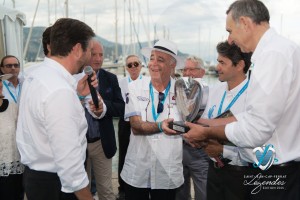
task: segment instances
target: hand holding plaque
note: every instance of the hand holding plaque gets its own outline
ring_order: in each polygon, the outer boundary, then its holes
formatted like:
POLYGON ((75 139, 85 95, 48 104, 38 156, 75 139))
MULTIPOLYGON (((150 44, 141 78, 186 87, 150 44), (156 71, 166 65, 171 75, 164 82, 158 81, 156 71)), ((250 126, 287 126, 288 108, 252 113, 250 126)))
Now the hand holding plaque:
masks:
POLYGON ((190 128, 185 125, 185 121, 192 122, 198 117, 196 116, 201 116, 206 106, 208 98, 208 90, 209 92, 208 86, 189 77, 185 77, 178 79, 175 83, 175 96, 177 107, 179 111, 183 121, 176 121, 169 124, 169 128, 173 129, 179 133, 186 133, 190 128))

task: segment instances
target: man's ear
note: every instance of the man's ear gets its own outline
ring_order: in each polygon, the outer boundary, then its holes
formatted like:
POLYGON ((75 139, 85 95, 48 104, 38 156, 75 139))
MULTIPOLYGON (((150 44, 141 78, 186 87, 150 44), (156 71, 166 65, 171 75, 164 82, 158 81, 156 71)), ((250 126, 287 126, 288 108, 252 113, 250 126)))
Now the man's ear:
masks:
POLYGON ((80 58, 81 57, 83 52, 82 47, 80 43, 77 43, 77 44, 73 46, 72 51, 72 53, 75 57, 80 58))
POLYGON ((240 60, 237 65, 236 67, 237 67, 239 71, 243 71, 245 66, 245 64, 244 60, 240 60))

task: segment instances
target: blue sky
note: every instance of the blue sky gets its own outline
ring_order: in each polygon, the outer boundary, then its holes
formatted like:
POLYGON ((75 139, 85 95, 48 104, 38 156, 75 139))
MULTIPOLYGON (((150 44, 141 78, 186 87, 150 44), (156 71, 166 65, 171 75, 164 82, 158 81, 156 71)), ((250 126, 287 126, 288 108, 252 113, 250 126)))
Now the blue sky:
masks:
MULTIPOLYGON (((152 40, 155 38, 154 27, 156 27, 156 38, 167 37, 177 43, 179 50, 183 52, 196 55, 208 60, 216 60, 215 46, 218 42, 227 39, 227 33, 225 29, 226 9, 234 0, 148 0, 149 13, 146 0, 117 0, 118 42, 128 44, 132 41, 137 42, 136 33, 130 34, 129 15, 129 2, 131 2, 131 14, 139 40, 140 41, 147 41, 148 37, 152 40), (124 16, 124 7, 125 9, 125 19, 124 16)), ((85 22, 93 28, 97 34, 111 41, 115 41, 115 25, 116 21, 115 12, 115 0, 69 0, 69 17, 78 19, 85 22)), ((300 0, 262 0, 270 11, 271 19, 270 23, 278 32, 300 44, 300 0)), ((34 15, 34 11, 38 0, 15 0, 16 9, 20 10, 26 14, 27 22, 26 26, 30 26, 34 15)), ((49 0, 50 19, 50 23, 53 24, 56 18, 64 17, 64 0, 49 0)), ((41 0, 39 6, 34 26, 48 26, 48 1, 41 0)), ((4 5, 12 8, 12 2, 8 0, 2 0, 4 5)))

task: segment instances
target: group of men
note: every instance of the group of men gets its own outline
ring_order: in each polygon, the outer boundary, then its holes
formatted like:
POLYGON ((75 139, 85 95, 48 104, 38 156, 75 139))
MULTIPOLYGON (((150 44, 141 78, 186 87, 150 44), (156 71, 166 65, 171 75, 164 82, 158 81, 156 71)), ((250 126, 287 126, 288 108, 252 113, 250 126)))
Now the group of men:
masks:
MULTIPOLYGON (((300 81, 299 77, 300 51, 298 46, 277 34, 269 25, 270 16, 268 10, 262 2, 257 0, 237 0, 227 9, 226 29, 229 33, 228 41, 221 42, 217 45, 218 59, 217 70, 221 83, 211 87, 206 108, 200 119, 192 123, 186 122, 190 130, 182 136, 168 126, 170 122, 182 120, 176 102, 174 87, 175 80, 171 77, 176 67, 183 65, 175 43, 164 39, 157 41, 152 48, 148 47, 141 50, 142 55, 149 59, 148 66, 150 77, 140 76, 141 62, 137 56, 131 55, 126 58, 126 69, 130 75, 118 82, 117 77, 101 68, 103 61, 103 46, 93 38, 95 34, 89 26, 77 20, 64 18, 58 20, 45 35, 45 60, 25 75, 21 94, 19 81, 16 76, 9 81, 13 86, 7 87, 8 99, 19 103, 19 115, 17 129, 17 143, 22 163, 26 166, 23 177, 25 190, 28 200, 41 200, 70 199, 93 200, 88 184, 93 172, 99 199, 114 199, 111 180, 112 170, 112 159, 117 149, 112 117, 119 117, 119 154, 120 193, 125 192, 125 200, 159 200, 190 199, 190 176, 194 181, 195 199, 300 199, 299 157, 299 115, 300 81), (252 149, 272 144, 274 156, 276 151, 276 160, 270 168, 265 170, 259 169, 260 159, 252 153, 252 149), (247 178, 261 174, 257 181, 263 184, 280 180, 280 189, 262 188, 257 192, 257 186, 250 183, 247 178), (90 94, 89 79, 96 90, 99 102, 96 106, 90 94), (86 65, 92 66, 94 73, 90 77, 81 72, 86 65), (233 115, 226 118, 217 118, 228 111, 233 115), (253 68, 250 78, 246 76, 251 63, 253 68)), ((193 56, 186 59, 182 75, 201 79, 205 73, 202 60, 193 56)), ((3 73, 17 73, 19 66, 1 68, 3 73)))

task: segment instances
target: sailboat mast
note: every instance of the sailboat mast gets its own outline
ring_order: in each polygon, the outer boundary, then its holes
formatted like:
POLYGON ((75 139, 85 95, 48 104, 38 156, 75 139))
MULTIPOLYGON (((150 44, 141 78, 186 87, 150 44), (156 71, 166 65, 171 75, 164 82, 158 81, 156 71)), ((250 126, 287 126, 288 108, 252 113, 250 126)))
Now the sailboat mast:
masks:
POLYGON ((66 18, 70 17, 69 16, 69 14, 68 9, 69 11, 68 6, 68 0, 65 0, 65 10, 66 18))
POLYGON ((117 62, 118 58, 118 17, 117 12, 118 14, 117 7, 117 0, 115 0, 115 59, 117 62))

